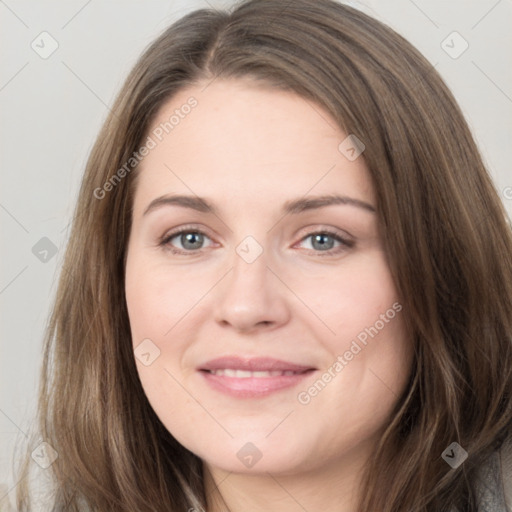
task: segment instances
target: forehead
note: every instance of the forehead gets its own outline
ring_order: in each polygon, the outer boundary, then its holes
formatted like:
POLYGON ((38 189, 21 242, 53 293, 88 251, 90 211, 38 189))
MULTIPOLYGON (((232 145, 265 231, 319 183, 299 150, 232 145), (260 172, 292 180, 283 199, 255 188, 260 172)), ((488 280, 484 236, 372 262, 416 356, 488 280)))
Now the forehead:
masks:
POLYGON ((216 79, 208 85, 204 84, 183 89, 161 107, 147 133, 155 145, 143 159, 139 167, 135 209, 141 208, 140 202, 168 192, 182 192, 200 195, 229 197, 251 202, 280 200, 286 196, 334 193, 350 193, 368 201, 373 201, 373 193, 368 171, 362 157, 350 162, 338 147, 348 137, 337 125, 331 115, 320 106, 294 93, 260 86, 249 81, 216 79))

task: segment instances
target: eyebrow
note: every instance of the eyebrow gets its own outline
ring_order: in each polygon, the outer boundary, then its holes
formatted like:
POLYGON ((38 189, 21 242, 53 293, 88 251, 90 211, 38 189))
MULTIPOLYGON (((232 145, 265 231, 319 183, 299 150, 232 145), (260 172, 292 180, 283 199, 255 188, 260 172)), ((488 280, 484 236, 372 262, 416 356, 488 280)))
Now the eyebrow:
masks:
MULTIPOLYGON (((335 195, 324 195, 287 201, 283 205, 282 214, 298 214, 303 212, 333 205, 347 205, 357 207, 369 212, 375 213, 376 211, 374 207, 368 203, 361 200, 345 196, 335 195)), ((197 196, 185 195, 164 195, 155 199, 148 205, 143 214, 144 216, 151 212, 164 206, 179 206, 192 209, 204 213, 210 213, 218 216, 218 209, 211 203, 205 199, 197 196)))

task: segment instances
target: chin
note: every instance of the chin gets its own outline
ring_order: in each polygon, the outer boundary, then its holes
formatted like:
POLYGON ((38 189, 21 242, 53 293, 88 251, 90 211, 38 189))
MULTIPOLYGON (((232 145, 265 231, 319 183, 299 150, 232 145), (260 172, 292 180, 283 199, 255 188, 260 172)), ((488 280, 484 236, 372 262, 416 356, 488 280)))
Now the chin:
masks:
POLYGON ((202 447, 197 450, 188 447, 208 465, 224 471, 242 474, 293 474, 310 469, 315 465, 311 463, 312 458, 307 456, 306 451, 301 443, 284 445, 282 441, 275 442, 263 436, 259 439, 247 436, 236 437, 223 444, 217 443, 213 451, 211 445, 202 447))

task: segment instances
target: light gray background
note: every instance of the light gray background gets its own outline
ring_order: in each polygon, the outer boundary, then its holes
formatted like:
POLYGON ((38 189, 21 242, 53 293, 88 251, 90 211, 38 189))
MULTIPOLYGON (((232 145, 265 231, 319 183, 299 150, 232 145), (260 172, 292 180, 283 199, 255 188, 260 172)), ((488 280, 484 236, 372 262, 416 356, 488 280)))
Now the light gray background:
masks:
MULTIPOLYGON (((0 354, 0 482, 0 510, 13 498, 16 481, 10 471, 13 446, 26 440, 35 408, 43 335, 68 234, 68 226, 86 159, 115 94, 141 51, 174 20, 195 8, 231 6, 233 1, 195 0, 168 1, 156 0, 70 0, 66 1, 0 0, 0 47, 3 53, 0 73, 0 154, 1 162, 0 221, 2 229, 2 262, 0 272, 1 335, 0 354), (41 58, 30 46, 46 30, 58 43, 58 49, 46 59, 41 58), (48 237, 59 250, 44 263, 33 254, 32 248, 43 237, 48 237)), ((411 41, 436 67, 455 94, 473 131, 508 212, 512 217, 512 174, 510 170, 512 121, 512 81, 510 56, 512 47, 512 0, 396 0, 367 0, 362 2, 347 2, 385 22, 411 41), (448 55, 441 45, 445 39, 453 52, 458 52, 463 42, 450 34, 456 30, 470 46, 457 58, 448 55)))

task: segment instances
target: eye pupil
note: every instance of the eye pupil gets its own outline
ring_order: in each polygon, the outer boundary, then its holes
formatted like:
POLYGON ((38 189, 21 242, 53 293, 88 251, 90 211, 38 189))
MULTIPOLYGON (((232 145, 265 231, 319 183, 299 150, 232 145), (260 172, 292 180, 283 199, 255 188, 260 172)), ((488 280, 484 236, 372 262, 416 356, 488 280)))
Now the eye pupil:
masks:
POLYGON ((334 247, 334 242, 333 237, 327 234, 321 234, 321 233, 313 236, 313 240, 312 244, 315 249, 326 250, 332 249, 333 245, 334 247))
POLYGON ((197 249, 201 248, 204 238, 202 234, 195 232, 190 232, 181 235, 181 242, 183 247, 190 250, 197 249))
MULTIPOLYGON (((205 235, 199 231, 184 231, 168 238, 165 244, 172 245, 171 239, 177 239, 181 245, 182 251, 192 252, 197 251, 202 249, 205 241, 205 235)), ((311 240, 311 246, 315 251, 328 253, 333 249, 337 242, 340 243, 339 237, 328 232, 318 232, 305 237, 311 240)), ((352 246, 346 242, 342 242, 346 246, 352 246)))

